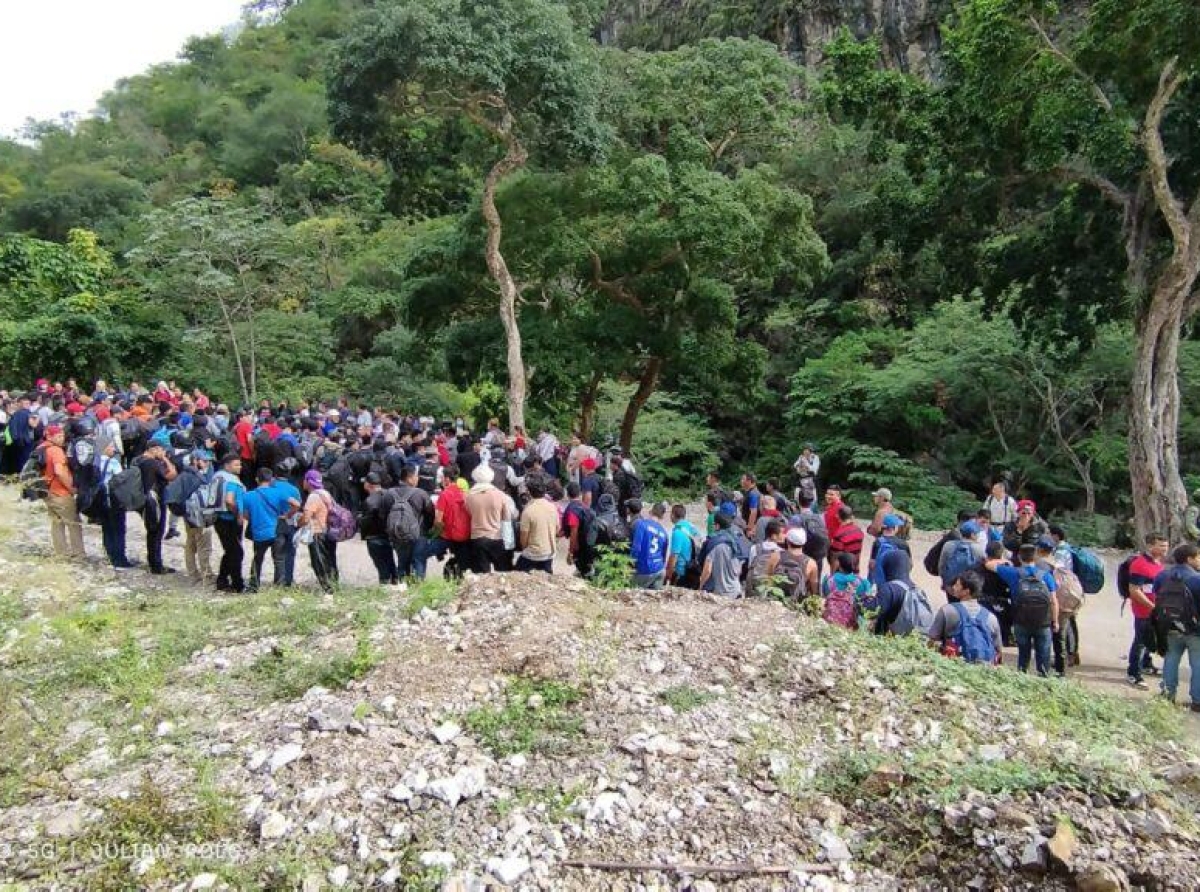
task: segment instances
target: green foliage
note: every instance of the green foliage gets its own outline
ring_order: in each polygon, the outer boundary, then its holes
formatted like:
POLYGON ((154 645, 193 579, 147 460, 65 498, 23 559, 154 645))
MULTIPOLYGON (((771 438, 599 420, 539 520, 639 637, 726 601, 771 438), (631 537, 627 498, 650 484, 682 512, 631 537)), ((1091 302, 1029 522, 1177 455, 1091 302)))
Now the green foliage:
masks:
POLYGON ((249 675, 261 688, 265 697, 271 701, 288 701, 297 699, 312 687, 318 686, 333 690, 341 690, 351 682, 361 678, 378 665, 380 656, 366 637, 358 637, 352 653, 323 656, 277 647, 256 660, 249 670, 249 675))
POLYGON ((560 752, 582 733, 582 719, 570 710, 583 699, 583 691, 565 682, 520 677, 512 679, 504 692, 502 705, 481 707, 469 711, 464 718, 464 726, 498 757, 530 752, 549 754, 560 752))
MULTIPOLYGON (((675 400, 665 394, 655 394, 641 412, 634 456, 639 475, 652 486, 669 489, 693 486, 710 468, 718 443, 717 436, 701 417, 684 411, 675 400)), ((602 388, 596 414, 596 429, 600 435, 615 435, 619 429, 621 419, 634 385, 605 384, 602 388)))
POLYGON ((401 611, 402 615, 410 619, 426 609, 437 612, 457 598, 459 591, 459 586, 454 580, 443 578, 425 580, 411 585, 407 599, 401 611))
POLYGON ((612 591, 620 591, 630 589, 633 580, 634 568, 627 544, 613 546, 603 545, 598 547, 593 576, 590 580, 591 584, 601 589, 612 591))
POLYGON ((695 688, 685 684, 680 684, 659 692, 658 697, 665 704, 670 707, 678 714, 684 714, 700 708, 717 698, 715 694, 695 688))

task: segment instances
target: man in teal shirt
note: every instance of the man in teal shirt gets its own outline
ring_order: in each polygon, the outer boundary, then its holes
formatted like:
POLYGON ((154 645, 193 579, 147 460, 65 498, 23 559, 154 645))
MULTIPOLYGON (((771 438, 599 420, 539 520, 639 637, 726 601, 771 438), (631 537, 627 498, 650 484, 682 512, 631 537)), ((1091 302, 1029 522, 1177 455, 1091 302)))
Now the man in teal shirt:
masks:
POLYGON ((667 578, 671 584, 684 585, 689 570, 692 566, 696 557, 696 543, 700 538, 700 532, 686 517, 686 509, 682 504, 675 504, 671 510, 672 527, 667 568, 667 578))

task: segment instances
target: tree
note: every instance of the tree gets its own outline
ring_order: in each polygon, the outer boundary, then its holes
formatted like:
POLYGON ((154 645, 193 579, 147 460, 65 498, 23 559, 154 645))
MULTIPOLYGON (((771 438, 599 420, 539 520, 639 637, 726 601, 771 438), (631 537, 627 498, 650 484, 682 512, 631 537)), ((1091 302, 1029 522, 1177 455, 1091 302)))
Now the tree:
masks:
POLYGON ((291 234, 279 221, 269 219, 261 208, 241 206, 228 196, 183 200, 147 216, 144 245, 129 253, 146 293, 179 310, 194 326, 207 327, 216 324, 226 332, 234 360, 243 401, 251 404, 259 394, 259 317, 262 311, 307 291, 309 270, 298 260, 291 234))
POLYGON ((503 224, 495 199, 502 182, 526 165, 532 153, 546 162, 598 152, 603 136, 596 117, 597 74, 564 6, 549 0, 499 0, 481 4, 466 0, 414 0, 371 10, 358 20, 351 34, 339 45, 329 79, 330 113, 335 133, 365 148, 378 150, 387 141, 419 138, 425 126, 459 117, 488 136, 503 153, 492 161, 482 183, 481 207, 487 230, 484 254, 488 270, 499 293, 499 311, 506 337, 510 426, 525 425, 526 376, 518 318, 521 290, 502 252, 503 224))
POLYGON ((1024 0, 975 0, 963 9, 961 23, 952 34, 952 74, 957 83, 958 104, 999 155, 1006 155, 1046 182, 1097 191, 1119 214, 1129 294, 1134 303, 1136 339, 1129 410, 1129 469, 1139 536, 1159 530, 1176 540, 1182 533, 1187 497, 1180 470, 1178 440, 1181 405, 1178 372, 1181 330, 1200 310, 1200 295, 1194 292, 1200 272, 1200 183, 1197 179, 1195 118, 1185 119, 1179 110, 1196 105, 1200 54, 1200 7, 1189 0, 1096 0, 1077 24, 1049 25, 1055 5, 1024 0))

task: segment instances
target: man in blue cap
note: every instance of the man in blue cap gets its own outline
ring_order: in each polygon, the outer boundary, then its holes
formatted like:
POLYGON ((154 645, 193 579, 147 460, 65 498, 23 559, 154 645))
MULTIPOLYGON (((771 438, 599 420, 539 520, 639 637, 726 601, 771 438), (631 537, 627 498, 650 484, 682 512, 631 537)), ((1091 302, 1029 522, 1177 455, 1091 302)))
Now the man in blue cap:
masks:
POLYGON ((887 582, 883 572, 883 560, 888 553, 895 551, 902 551, 907 557, 911 567, 911 550, 907 542, 898 536, 899 531, 904 525, 904 520, 892 512, 884 516, 880 523, 881 528, 880 533, 872 548, 870 567, 870 580, 877 586, 887 582))

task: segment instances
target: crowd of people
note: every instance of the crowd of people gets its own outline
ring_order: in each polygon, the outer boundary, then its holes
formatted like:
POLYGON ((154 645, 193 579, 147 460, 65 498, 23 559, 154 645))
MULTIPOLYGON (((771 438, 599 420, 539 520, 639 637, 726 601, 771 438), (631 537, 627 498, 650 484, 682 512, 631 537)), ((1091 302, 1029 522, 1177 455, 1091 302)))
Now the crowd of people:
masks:
MULTIPOLYGON (((940 582, 947 604, 936 612, 913 576, 912 519, 897 507, 886 487, 874 491, 872 515, 862 524, 836 484, 819 490, 820 459, 812 443, 800 451, 791 487, 746 473, 728 490, 715 470, 705 480, 704 516, 689 519, 687 506, 649 499, 633 461, 618 447, 597 448, 574 434, 565 445, 550 430, 505 432, 494 418, 478 436, 460 418, 443 422, 341 401, 230 407, 163 381, 153 388, 42 382, 25 394, 0 393, 0 470, 19 475, 26 497, 45 499, 54 553, 66 558, 84 558, 84 522, 99 524, 105 557, 117 569, 138 565, 127 553, 126 516, 137 514, 145 530, 146 567, 153 575, 176 572, 163 561, 163 540, 181 535, 186 573, 197 583, 235 594, 261 588, 268 554, 274 586, 294 585, 297 553, 305 549, 318 584, 327 591, 339 583, 338 546, 359 537, 383 585, 424 578, 430 561, 443 561, 445 575, 514 571, 554 573, 559 555, 581 577, 611 572, 634 588, 691 587, 726 597, 769 597, 813 605, 831 623, 884 635, 924 634, 934 648, 972 662, 999 663, 1003 647, 1016 644, 1018 670, 1063 676, 1079 661, 1078 610, 1104 583, 1104 566, 1092 552, 1070 544, 1063 527, 1045 523, 1031 500, 1016 500, 1002 479, 924 555, 924 568, 940 582), (214 537, 220 550, 214 572, 214 537)), ((1118 571, 1118 591, 1131 605, 1135 627, 1127 665, 1130 684, 1144 689, 1155 649, 1163 655, 1162 691, 1175 698, 1181 658, 1200 659, 1200 548, 1187 542, 1171 550, 1165 538, 1156 535, 1118 571)), ((1200 712, 1200 672, 1192 673, 1191 707, 1200 712)))

